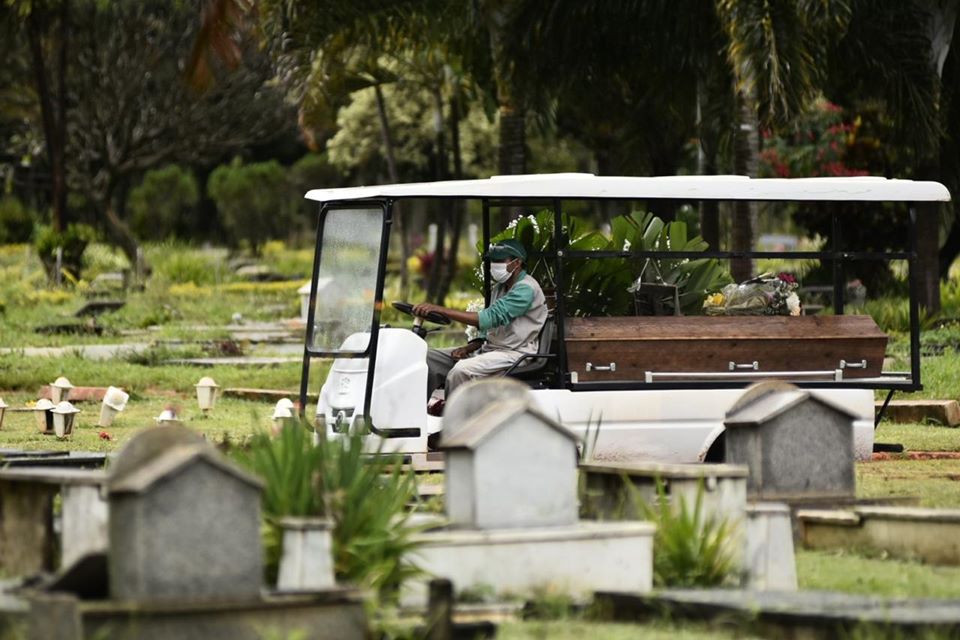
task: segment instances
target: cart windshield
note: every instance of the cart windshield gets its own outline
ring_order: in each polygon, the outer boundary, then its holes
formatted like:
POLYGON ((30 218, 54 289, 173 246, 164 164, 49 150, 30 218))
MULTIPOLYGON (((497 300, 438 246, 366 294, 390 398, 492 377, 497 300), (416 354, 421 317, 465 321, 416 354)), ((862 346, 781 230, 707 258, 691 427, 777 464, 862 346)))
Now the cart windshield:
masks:
POLYGON ((383 229, 383 208, 330 209, 325 212, 322 222, 321 248, 316 283, 316 294, 310 344, 312 351, 351 353, 364 353, 368 347, 375 304, 375 295, 383 229), (348 341, 352 334, 359 335, 348 341))

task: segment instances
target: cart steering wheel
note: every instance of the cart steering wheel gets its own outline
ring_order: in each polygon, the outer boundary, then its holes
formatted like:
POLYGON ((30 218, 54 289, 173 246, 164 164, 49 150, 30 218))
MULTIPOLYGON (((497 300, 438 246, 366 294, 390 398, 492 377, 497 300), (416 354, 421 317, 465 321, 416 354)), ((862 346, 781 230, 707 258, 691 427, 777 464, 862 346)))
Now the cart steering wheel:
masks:
POLYGON ((446 315, 436 311, 431 311, 423 317, 418 316, 413 314, 413 305, 407 302, 394 301, 391 305, 396 309, 404 313, 410 315, 414 318, 414 331, 420 333, 416 330, 421 327, 424 319, 435 324, 444 325, 450 325, 451 319, 446 315))

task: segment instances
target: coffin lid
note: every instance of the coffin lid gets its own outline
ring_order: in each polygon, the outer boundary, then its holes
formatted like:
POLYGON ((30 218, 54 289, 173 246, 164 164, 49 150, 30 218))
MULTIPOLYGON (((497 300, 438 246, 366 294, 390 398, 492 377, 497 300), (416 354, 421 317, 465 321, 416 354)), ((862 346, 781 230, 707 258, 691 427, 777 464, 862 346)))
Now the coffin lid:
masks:
POLYGON ((506 426, 515 418, 525 413, 534 417, 564 436, 575 442, 579 440, 578 436, 530 405, 529 400, 512 398, 496 402, 467 420, 451 438, 442 438, 440 445, 442 449, 477 449, 483 442, 506 426))

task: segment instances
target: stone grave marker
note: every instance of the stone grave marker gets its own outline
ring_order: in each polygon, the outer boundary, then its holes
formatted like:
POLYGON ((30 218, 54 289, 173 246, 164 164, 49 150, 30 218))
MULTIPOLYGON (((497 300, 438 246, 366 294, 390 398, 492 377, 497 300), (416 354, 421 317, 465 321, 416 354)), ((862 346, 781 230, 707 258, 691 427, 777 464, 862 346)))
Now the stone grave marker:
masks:
POLYGON ((163 600, 226 600, 259 597, 262 578, 262 560, 259 510, 261 483, 231 463, 211 445, 186 428, 173 426, 148 429, 137 436, 121 451, 108 479, 110 593, 114 600, 152 601, 163 600))
POLYGON ((726 415, 726 462, 749 466, 747 490, 750 497, 768 499, 843 498, 855 496, 854 459, 854 414, 807 391, 779 381, 766 381, 749 387, 726 415))
MULTIPOLYGON (((452 436, 444 433, 440 446, 446 451, 446 499, 448 515, 454 526, 475 529, 512 528, 571 525, 578 521, 576 435, 535 409, 525 389, 526 398, 509 397, 492 403, 461 424, 452 436)), ((470 403, 485 399, 488 393, 506 385, 490 384, 489 388, 474 387, 476 395, 470 403)), ((464 389, 461 399, 470 392, 464 389)))
POLYGON ((499 401, 510 399, 527 400, 529 393, 529 387, 513 378, 500 378, 475 380, 462 385, 447 399, 444 409, 443 434, 445 438, 451 438, 475 415, 499 401))

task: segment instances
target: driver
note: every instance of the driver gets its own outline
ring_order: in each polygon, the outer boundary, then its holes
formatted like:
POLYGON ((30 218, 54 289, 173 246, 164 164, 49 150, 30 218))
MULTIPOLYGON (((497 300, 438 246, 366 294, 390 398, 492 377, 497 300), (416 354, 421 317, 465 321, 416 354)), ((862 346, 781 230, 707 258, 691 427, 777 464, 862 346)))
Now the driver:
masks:
MULTIPOLYGON (((480 338, 462 347, 428 350, 427 361, 429 371, 428 395, 445 384, 445 397, 449 396, 457 386, 469 380, 490 376, 506 370, 524 354, 537 352, 540 333, 548 314, 545 298, 539 283, 523 270, 527 254, 522 242, 514 239, 507 239, 491 245, 487 253, 490 264, 490 274, 495 283, 492 290, 490 306, 476 313, 452 309, 428 303, 417 304, 413 309, 413 314, 422 317, 432 311, 441 313, 456 321, 478 327, 480 338)), ((440 415, 443 401, 429 405, 430 414, 440 415)))

